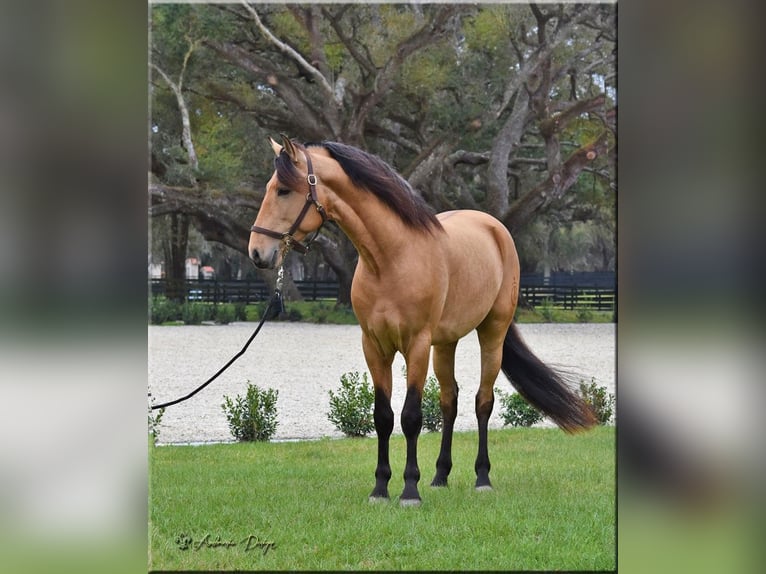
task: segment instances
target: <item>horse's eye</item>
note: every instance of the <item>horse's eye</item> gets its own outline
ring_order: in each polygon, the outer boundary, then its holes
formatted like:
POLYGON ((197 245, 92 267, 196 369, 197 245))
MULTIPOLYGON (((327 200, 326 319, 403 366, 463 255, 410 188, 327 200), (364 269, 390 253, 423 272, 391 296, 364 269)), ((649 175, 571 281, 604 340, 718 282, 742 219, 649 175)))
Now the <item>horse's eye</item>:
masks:
POLYGON ((291 194, 291 190, 284 188, 278 188, 277 191, 278 196, 284 196, 289 194, 290 192, 291 194))

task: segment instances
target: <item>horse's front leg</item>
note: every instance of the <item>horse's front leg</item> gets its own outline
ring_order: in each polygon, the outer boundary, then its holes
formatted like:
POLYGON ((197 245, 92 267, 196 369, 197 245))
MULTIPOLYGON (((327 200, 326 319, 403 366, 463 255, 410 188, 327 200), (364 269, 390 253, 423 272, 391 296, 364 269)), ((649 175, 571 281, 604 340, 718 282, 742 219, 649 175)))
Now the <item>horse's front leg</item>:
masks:
POLYGON ((390 401, 392 389, 392 376, 391 367, 393 356, 385 356, 379 349, 367 336, 363 336, 363 351, 372 376, 375 396, 374 409, 374 420, 378 442, 378 450, 377 465, 375 473, 376 481, 375 487, 369 497, 371 502, 389 499, 388 484, 392 474, 389 459, 389 440, 394 426, 394 416, 390 401))
POLYGON ((406 441, 406 461, 404 473, 404 487, 400 500, 401 506, 419 505, 421 501, 417 486, 420 477, 420 473, 417 460, 417 442, 422 426, 422 396, 428 365, 428 360, 430 352, 430 338, 423 337, 415 342, 405 354, 407 370, 407 391, 401 415, 401 425, 406 441))

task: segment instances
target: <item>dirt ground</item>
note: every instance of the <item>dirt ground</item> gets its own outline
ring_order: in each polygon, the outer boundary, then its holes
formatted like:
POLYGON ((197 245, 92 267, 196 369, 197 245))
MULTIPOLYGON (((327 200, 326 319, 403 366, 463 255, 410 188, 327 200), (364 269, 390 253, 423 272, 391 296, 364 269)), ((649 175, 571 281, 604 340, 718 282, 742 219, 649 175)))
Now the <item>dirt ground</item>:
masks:
MULTIPOLYGON (((222 408, 223 396, 244 395, 248 382, 278 391, 278 425, 274 440, 305 439, 342 436, 327 419, 329 404, 328 391, 339 388, 341 374, 351 371, 367 371, 361 348, 361 329, 357 326, 319 325, 300 323, 267 323, 253 342, 247 352, 211 385, 187 401, 166 409, 159 430, 159 444, 219 442, 233 440, 222 408)), ((224 326, 149 326, 149 386, 156 403, 168 401, 188 393, 208 378, 240 350, 256 325, 249 323, 235 323, 224 326)), ((520 330, 529 347, 547 364, 576 372, 586 383, 593 379, 614 394, 615 380, 615 324, 522 324, 520 330)), ((461 388, 455 430, 476 430, 473 395, 477 392, 480 364, 478 340, 474 331, 459 343, 456 356, 456 377, 461 388)), ((401 433, 399 418, 405 395, 405 384, 402 376, 403 358, 398 354, 393 365, 394 383, 392 401, 395 417, 394 433, 401 433)), ((490 428, 502 428, 497 401, 490 422, 490 428)), ((513 388, 501 372, 495 387, 510 392, 513 388)), ((552 426, 547 420, 540 425, 552 426)))

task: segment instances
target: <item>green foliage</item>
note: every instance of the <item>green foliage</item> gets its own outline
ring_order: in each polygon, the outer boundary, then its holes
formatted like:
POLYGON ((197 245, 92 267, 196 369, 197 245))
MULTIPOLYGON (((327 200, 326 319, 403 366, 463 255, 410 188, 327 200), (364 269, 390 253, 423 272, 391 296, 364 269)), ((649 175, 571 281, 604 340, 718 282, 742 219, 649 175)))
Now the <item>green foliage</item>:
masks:
POLYGON ((351 437, 363 437, 370 433, 374 428, 373 410, 374 394, 366 372, 362 373, 361 378, 359 371, 345 373, 341 377, 341 385, 336 394, 333 390, 328 391, 330 399, 330 410, 328 414, 328 418, 338 430, 351 437))
POLYGON ((588 323, 592 321, 593 317, 593 311, 586 307, 582 307, 577 310, 577 318, 578 322, 584 323, 588 323))
POLYGON ((221 303, 217 304, 202 302, 188 302, 180 304, 169 299, 162 295, 151 297, 149 304, 150 316, 150 323, 159 325, 175 321, 181 321, 189 325, 198 325, 205 321, 214 321, 220 324, 227 324, 239 320, 244 321, 248 320, 247 307, 244 303, 221 303))
POLYGON ((221 324, 228 324, 235 320, 236 314, 234 305, 230 303, 223 303, 214 306, 213 311, 213 320, 221 324))
POLYGON ((579 386, 579 390, 580 394, 585 401, 592 409, 599 424, 604 425, 608 424, 612 418, 615 402, 615 398, 613 394, 607 392, 606 388, 602 386, 598 386, 592 378, 588 385, 583 380, 579 386))
POLYGON ((470 49, 491 52, 496 52, 501 49, 508 40, 511 31, 509 27, 509 19, 506 7, 497 5, 487 6, 466 21, 465 32, 466 41, 470 49))
POLYGON ((546 322, 555 322, 555 311, 552 302, 549 298, 545 298, 539 308, 540 314, 542 315, 546 322))
POLYGON ((176 302, 171 300, 164 296, 155 296, 150 299, 150 315, 149 319, 151 324, 160 324, 179 319, 181 314, 181 306, 176 302))
MULTIPOLYGON (((530 310, 517 307, 514 319, 517 323, 538 323, 547 322, 537 309, 530 310)), ((581 314, 578 318, 578 311, 560 309, 556 309, 553 318, 553 322, 558 323, 571 323, 580 322, 581 314)), ((614 311, 590 311, 590 316, 587 322, 592 323, 615 323, 614 311)))
POLYGON ((239 395, 232 401, 229 397, 224 395, 224 403, 221 405, 227 417, 231 434, 239 441, 268 441, 274 435, 278 423, 276 406, 278 395, 278 390, 272 389, 262 389, 256 385, 248 383, 247 392, 244 398, 239 395))
POLYGON ((226 187, 241 177, 242 173, 246 172, 248 158, 245 157, 244 150, 239 141, 245 136, 233 122, 229 114, 218 113, 211 103, 200 98, 201 102, 195 102, 195 113, 193 117, 193 130, 195 138, 195 146, 199 161, 199 176, 211 185, 226 187))
POLYGON ((528 427, 542 420, 542 415, 533 407, 519 394, 515 392, 508 394, 496 388, 495 393, 500 398, 501 408, 500 415, 503 420, 504 426, 510 425, 514 427, 528 427))
POLYGON ((185 302, 181 308, 181 318, 186 325, 198 325, 205 321, 211 320, 213 316, 213 312, 209 304, 198 302, 185 302))
MULTIPOLYGON (((285 303, 285 311, 273 320, 278 321, 299 321, 311 323, 354 325, 358 323, 352 309, 348 306, 338 305, 331 301, 293 301, 285 303)), ((259 321, 266 307, 266 301, 246 306, 246 321, 259 321)))
POLYGON ((439 384, 435 376, 431 375, 426 380, 423 392, 422 401, 422 408, 423 426, 427 431, 436 432, 442 429, 443 422, 442 413, 440 403, 440 389, 439 384))
POLYGON ((154 446, 159 438, 159 426, 165 411, 165 408, 158 409, 154 412, 151 407, 155 400, 149 392, 149 397, 151 397, 151 403, 148 408, 148 432, 154 446))
POLYGON ((234 316, 235 321, 247 321, 247 304, 240 302, 233 304, 234 316))

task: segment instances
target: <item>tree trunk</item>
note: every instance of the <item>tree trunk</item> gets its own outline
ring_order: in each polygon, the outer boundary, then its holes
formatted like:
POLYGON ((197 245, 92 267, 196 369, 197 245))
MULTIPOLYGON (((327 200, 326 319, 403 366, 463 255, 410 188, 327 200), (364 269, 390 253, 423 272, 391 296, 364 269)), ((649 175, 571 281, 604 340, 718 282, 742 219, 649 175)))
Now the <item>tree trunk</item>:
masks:
POLYGON ((352 242, 342 233, 335 238, 325 234, 320 235, 315 242, 325 261, 334 272, 339 282, 339 292, 337 304, 349 306, 351 302, 351 286, 358 256, 352 242))
POLYGON ((180 302, 185 301, 186 259, 189 225, 189 219, 186 215, 179 213, 170 214, 170 236, 164 248, 166 265, 167 297, 172 300, 180 302))
POLYGON ((487 208, 490 213, 496 214, 501 217, 507 213, 509 204, 508 164, 510 156, 521 140, 527 120, 530 116, 528 105, 529 99, 527 91, 522 88, 517 93, 511 113, 502 129, 493 142, 487 169, 488 177, 488 187, 487 208))

